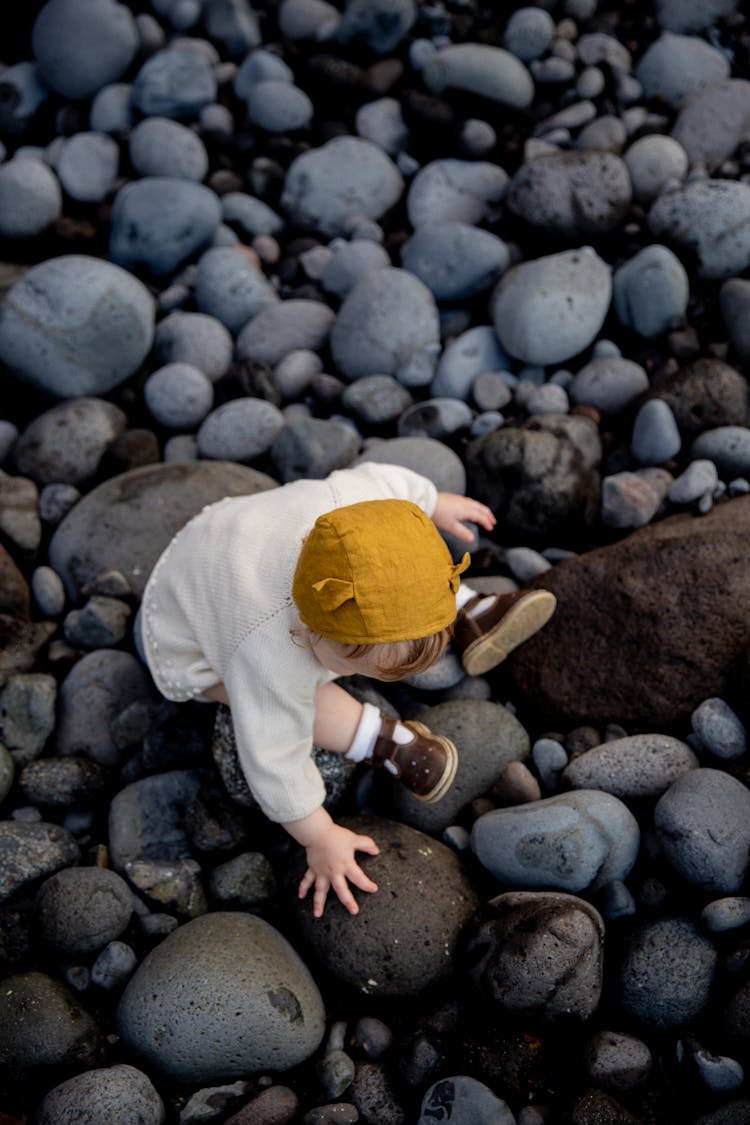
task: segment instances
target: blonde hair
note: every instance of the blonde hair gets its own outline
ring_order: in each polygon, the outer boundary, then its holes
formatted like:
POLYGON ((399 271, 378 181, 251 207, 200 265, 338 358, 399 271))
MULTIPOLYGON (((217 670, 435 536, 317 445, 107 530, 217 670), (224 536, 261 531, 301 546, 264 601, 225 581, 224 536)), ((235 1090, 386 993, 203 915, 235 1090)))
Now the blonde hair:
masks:
MULTIPOLYGON (((385 681, 396 681, 423 671, 428 668, 440 657, 453 636, 454 624, 452 623, 430 636, 404 641, 369 644, 346 644, 342 642, 333 642, 340 646, 344 657, 355 661, 373 653, 382 652, 383 660, 374 665, 379 678, 385 681)), ((320 635, 303 625, 290 631, 294 642, 314 648, 316 641, 320 635)))

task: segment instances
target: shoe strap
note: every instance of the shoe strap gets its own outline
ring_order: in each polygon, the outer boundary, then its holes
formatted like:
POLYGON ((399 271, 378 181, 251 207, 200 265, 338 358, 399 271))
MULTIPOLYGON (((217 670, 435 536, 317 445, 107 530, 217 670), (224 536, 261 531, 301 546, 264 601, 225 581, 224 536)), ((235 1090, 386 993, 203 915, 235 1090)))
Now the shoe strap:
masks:
POLYGON ((382 714, 380 729, 371 754, 371 760, 376 764, 386 760, 391 760, 398 746, 394 736, 396 725, 400 721, 382 714))

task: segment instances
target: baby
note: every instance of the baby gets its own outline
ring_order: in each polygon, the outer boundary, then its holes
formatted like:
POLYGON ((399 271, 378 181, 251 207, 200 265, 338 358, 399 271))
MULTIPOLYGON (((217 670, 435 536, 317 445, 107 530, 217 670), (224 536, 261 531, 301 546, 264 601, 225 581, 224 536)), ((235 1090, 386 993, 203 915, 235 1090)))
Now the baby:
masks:
POLYGON ((440 531, 468 543, 474 538, 467 521, 491 532, 496 520, 488 507, 463 495, 439 492, 428 478, 402 467, 368 462, 320 480, 302 480, 253 495, 227 498, 205 508, 178 533, 156 563, 144 592, 136 637, 159 690, 170 700, 218 701, 230 707, 241 766, 260 808, 306 849, 307 869, 298 889, 302 898, 313 888, 313 914, 321 917, 331 888, 352 915, 359 911, 350 885, 371 893, 378 888, 357 863, 356 852, 379 854, 375 840, 337 825, 323 806, 326 788, 311 755, 313 745, 385 768, 422 801, 441 798, 453 782, 457 764, 456 746, 417 722, 388 719, 373 704, 359 702, 335 682, 338 677, 357 674, 393 681, 431 666, 451 639, 469 675, 487 672, 546 622, 555 608, 555 597, 544 589, 481 597, 460 581, 470 556, 454 564, 440 531))

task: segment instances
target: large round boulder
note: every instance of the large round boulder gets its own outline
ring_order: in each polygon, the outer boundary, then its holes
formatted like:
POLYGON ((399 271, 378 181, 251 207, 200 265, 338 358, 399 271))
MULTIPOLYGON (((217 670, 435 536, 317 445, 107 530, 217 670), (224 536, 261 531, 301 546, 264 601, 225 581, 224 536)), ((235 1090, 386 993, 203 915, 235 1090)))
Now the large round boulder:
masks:
POLYGON ((155 563, 176 532, 205 506, 226 496, 246 495, 277 486, 270 476, 247 467, 226 462, 158 463, 134 469, 106 481, 84 497, 60 523, 50 543, 49 562, 62 578, 70 596, 75 600, 86 583, 104 571, 115 569, 126 575, 135 593, 140 595, 155 563))
MULTIPOLYGON (((322 918, 313 918, 310 896, 294 905, 297 924, 314 954, 332 975, 365 995, 389 997, 415 995, 453 972, 453 959, 461 931, 478 904, 478 897, 456 854, 445 845, 419 831, 391 820, 357 816, 341 818, 339 822, 356 833, 371 835, 381 850, 375 858, 359 853, 358 862, 378 886, 378 892, 361 894, 354 890, 361 910, 353 917, 331 894, 322 918)), ((307 863, 301 850, 287 872, 290 890, 298 885, 307 863)))
POLYGON ((258 1072, 287 1070, 306 1060, 318 1048, 325 1029, 325 1013, 320 993, 308 969, 288 941, 270 924, 251 914, 217 912, 203 915, 178 928, 148 954, 129 982, 118 1007, 117 1020, 121 1039, 146 1065, 176 1082, 205 1085, 258 1072))

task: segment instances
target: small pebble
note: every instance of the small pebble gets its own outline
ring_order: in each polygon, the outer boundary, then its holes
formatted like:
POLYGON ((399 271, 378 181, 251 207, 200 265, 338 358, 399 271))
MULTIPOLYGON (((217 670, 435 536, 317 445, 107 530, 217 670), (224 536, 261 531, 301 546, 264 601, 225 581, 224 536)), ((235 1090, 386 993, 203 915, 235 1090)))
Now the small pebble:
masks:
POLYGON ((701 919, 709 933, 719 933, 736 929, 747 925, 750 920, 750 898, 734 896, 714 900, 704 907, 701 913, 701 919))
POLYGON ((704 701, 691 715, 691 722, 694 733, 698 736, 703 747, 718 758, 729 760, 741 757, 747 750, 747 737, 744 724, 731 707, 722 698, 711 698, 704 701))

